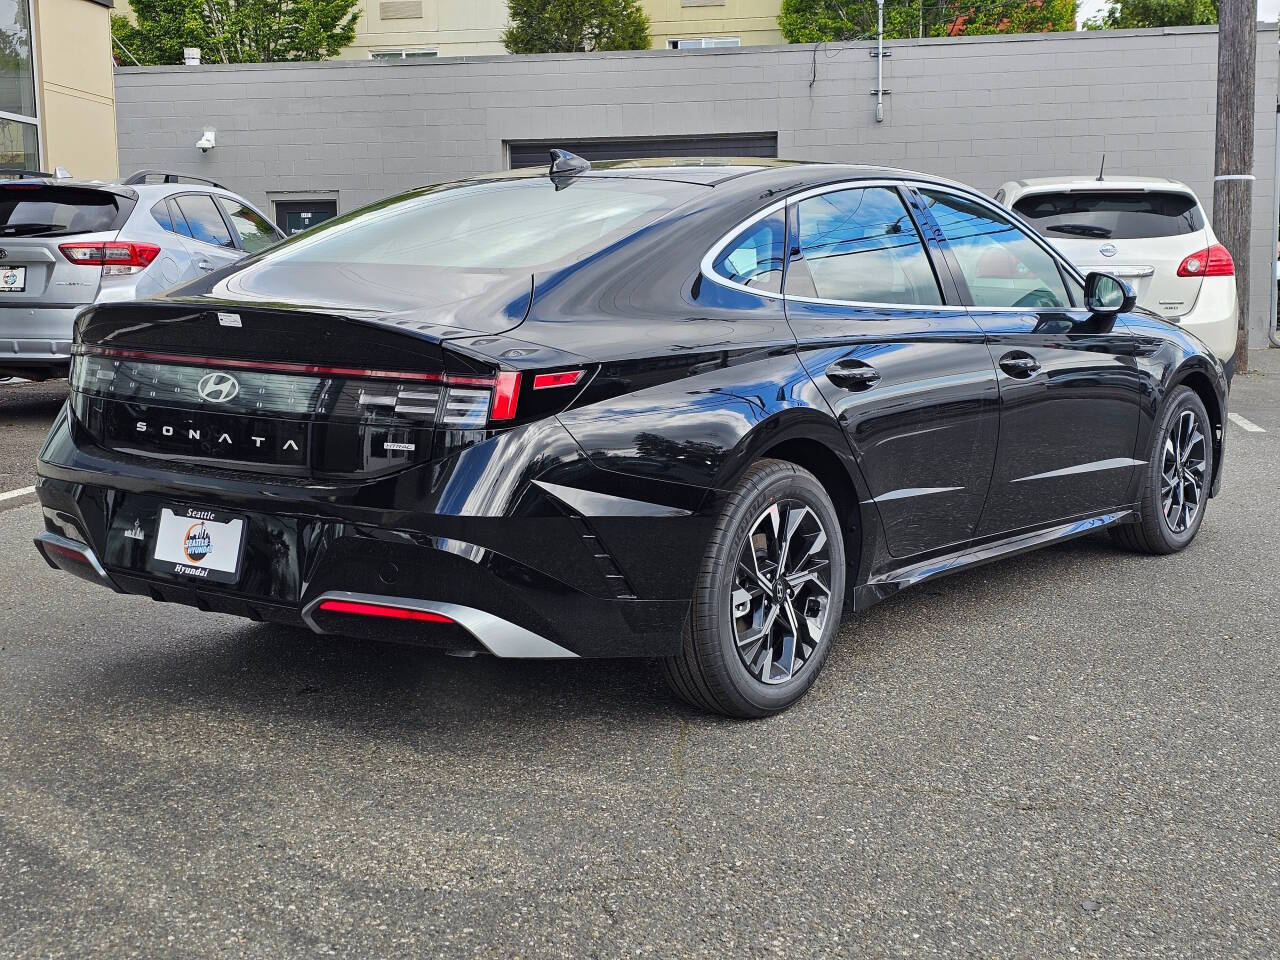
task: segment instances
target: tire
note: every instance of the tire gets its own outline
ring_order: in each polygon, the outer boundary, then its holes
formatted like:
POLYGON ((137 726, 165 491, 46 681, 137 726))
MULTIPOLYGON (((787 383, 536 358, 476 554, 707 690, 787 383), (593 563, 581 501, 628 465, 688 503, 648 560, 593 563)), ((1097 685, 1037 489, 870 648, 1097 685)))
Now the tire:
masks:
POLYGON ((843 611, 846 567, 843 524, 822 484, 806 470, 785 461, 766 459, 753 464, 727 500, 712 533, 696 584, 679 654, 662 661, 663 674, 673 691, 686 702, 705 710, 739 718, 759 718, 783 711, 805 695, 827 658, 843 611), (784 555, 784 543, 788 577, 777 577, 774 556, 784 555), (784 540, 787 528, 793 529, 789 540, 784 540), (787 636, 792 637, 789 661, 787 636))
POLYGON ((1184 549, 1196 536, 1203 520, 1213 476, 1214 458, 1212 426, 1203 403, 1191 389, 1180 385, 1171 392, 1158 422, 1147 463, 1144 467, 1138 521, 1113 528, 1110 535, 1117 544, 1132 551, 1155 555, 1170 554, 1184 549))

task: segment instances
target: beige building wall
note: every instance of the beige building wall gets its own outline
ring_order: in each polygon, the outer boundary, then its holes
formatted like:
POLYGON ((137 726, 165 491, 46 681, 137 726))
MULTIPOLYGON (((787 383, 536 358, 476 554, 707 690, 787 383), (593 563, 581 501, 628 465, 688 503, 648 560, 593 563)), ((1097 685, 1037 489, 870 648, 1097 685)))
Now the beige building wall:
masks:
POLYGON ((42 160, 45 170, 65 167, 73 176, 111 178, 118 176, 114 90, 109 17, 111 9, 91 0, 32 0, 42 160))
MULTIPOLYGON (((489 55, 506 53, 500 38, 507 22, 507 0, 363 0, 356 42, 341 54, 346 59, 367 59, 376 54, 434 51, 439 56, 489 55)), ((652 47, 663 50, 674 39, 736 38, 744 45, 774 44, 784 42, 776 21, 782 0, 641 0, 651 20, 652 47)))

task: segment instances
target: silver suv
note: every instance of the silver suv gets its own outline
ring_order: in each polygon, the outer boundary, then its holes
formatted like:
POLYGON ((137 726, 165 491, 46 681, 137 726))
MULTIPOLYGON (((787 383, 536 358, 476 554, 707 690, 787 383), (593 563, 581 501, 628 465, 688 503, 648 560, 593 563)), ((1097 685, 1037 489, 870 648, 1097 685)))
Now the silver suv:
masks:
POLYGON ((42 380, 67 374, 74 318, 82 308, 91 303, 145 298, 228 265, 277 242, 285 236, 248 202, 216 183, 192 176, 144 170, 119 183, 36 174, 0 181, 0 375, 42 380))

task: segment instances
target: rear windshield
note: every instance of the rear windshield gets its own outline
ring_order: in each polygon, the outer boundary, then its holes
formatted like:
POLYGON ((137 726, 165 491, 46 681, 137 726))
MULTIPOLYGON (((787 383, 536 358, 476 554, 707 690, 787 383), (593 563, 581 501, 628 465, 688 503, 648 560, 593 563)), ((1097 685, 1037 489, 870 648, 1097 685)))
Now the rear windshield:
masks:
POLYGON ((1179 192, 1144 192, 1097 191, 1035 194, 1015 201, 1014 209, 1025 218, 1043 235, 1049 238, 1132 239, 1179 236, 1203 230, 1204 222, 1195 197, 1179 192))
POLYGON ((302 233, 266 254, 263 263, 297 263, 370 264, 488 270, 529 270, 587 253, 637 230, 706 188, 695 185, 639 179, 575 179, 558 189, 548 176, 431 188, 376 204, 302 233))
POLYGON ((14 184, 0 186, 0 236, 61 236, 112 230, 120 212, 120 198, 108 192, 90 189, 37 185, 14 184))

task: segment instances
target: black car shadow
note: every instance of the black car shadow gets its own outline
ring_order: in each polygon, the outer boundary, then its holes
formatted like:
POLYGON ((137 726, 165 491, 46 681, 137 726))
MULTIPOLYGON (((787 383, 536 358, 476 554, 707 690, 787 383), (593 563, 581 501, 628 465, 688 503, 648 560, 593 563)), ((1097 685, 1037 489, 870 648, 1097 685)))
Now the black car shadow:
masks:
MULTIPOLYGON (((563 730, 584 723, 643 729, 679 720, 699 725, 729 722, 686 706, 667 691, 654 664, 639 660, 502 660, 490 657, 458 658, 411 646, 316 635, 302 629, 256 624, 236 624, 200 639, 152 644, 106 669, 101 696, 181 705, 201 702, 248 716, 290 717, 302 723, 330 725, 384 735, 431 736, 453 748, 464 730, 469 737, 498 735, 518 724, 526 735, 541 728, 563 730)), ((854 658, 899 659, 913 639, 895 624, 902 604, 937 605, 945 611, 979 587, 987 593, 1018 593, 1022 579, 1058 576, 1065 564, 1115 558, 1118 552, 1102 537, 1088 537, 976 570, 961 573, 902 592, 864 613, 846 619, 831 655, 834 664, 854 658)))

